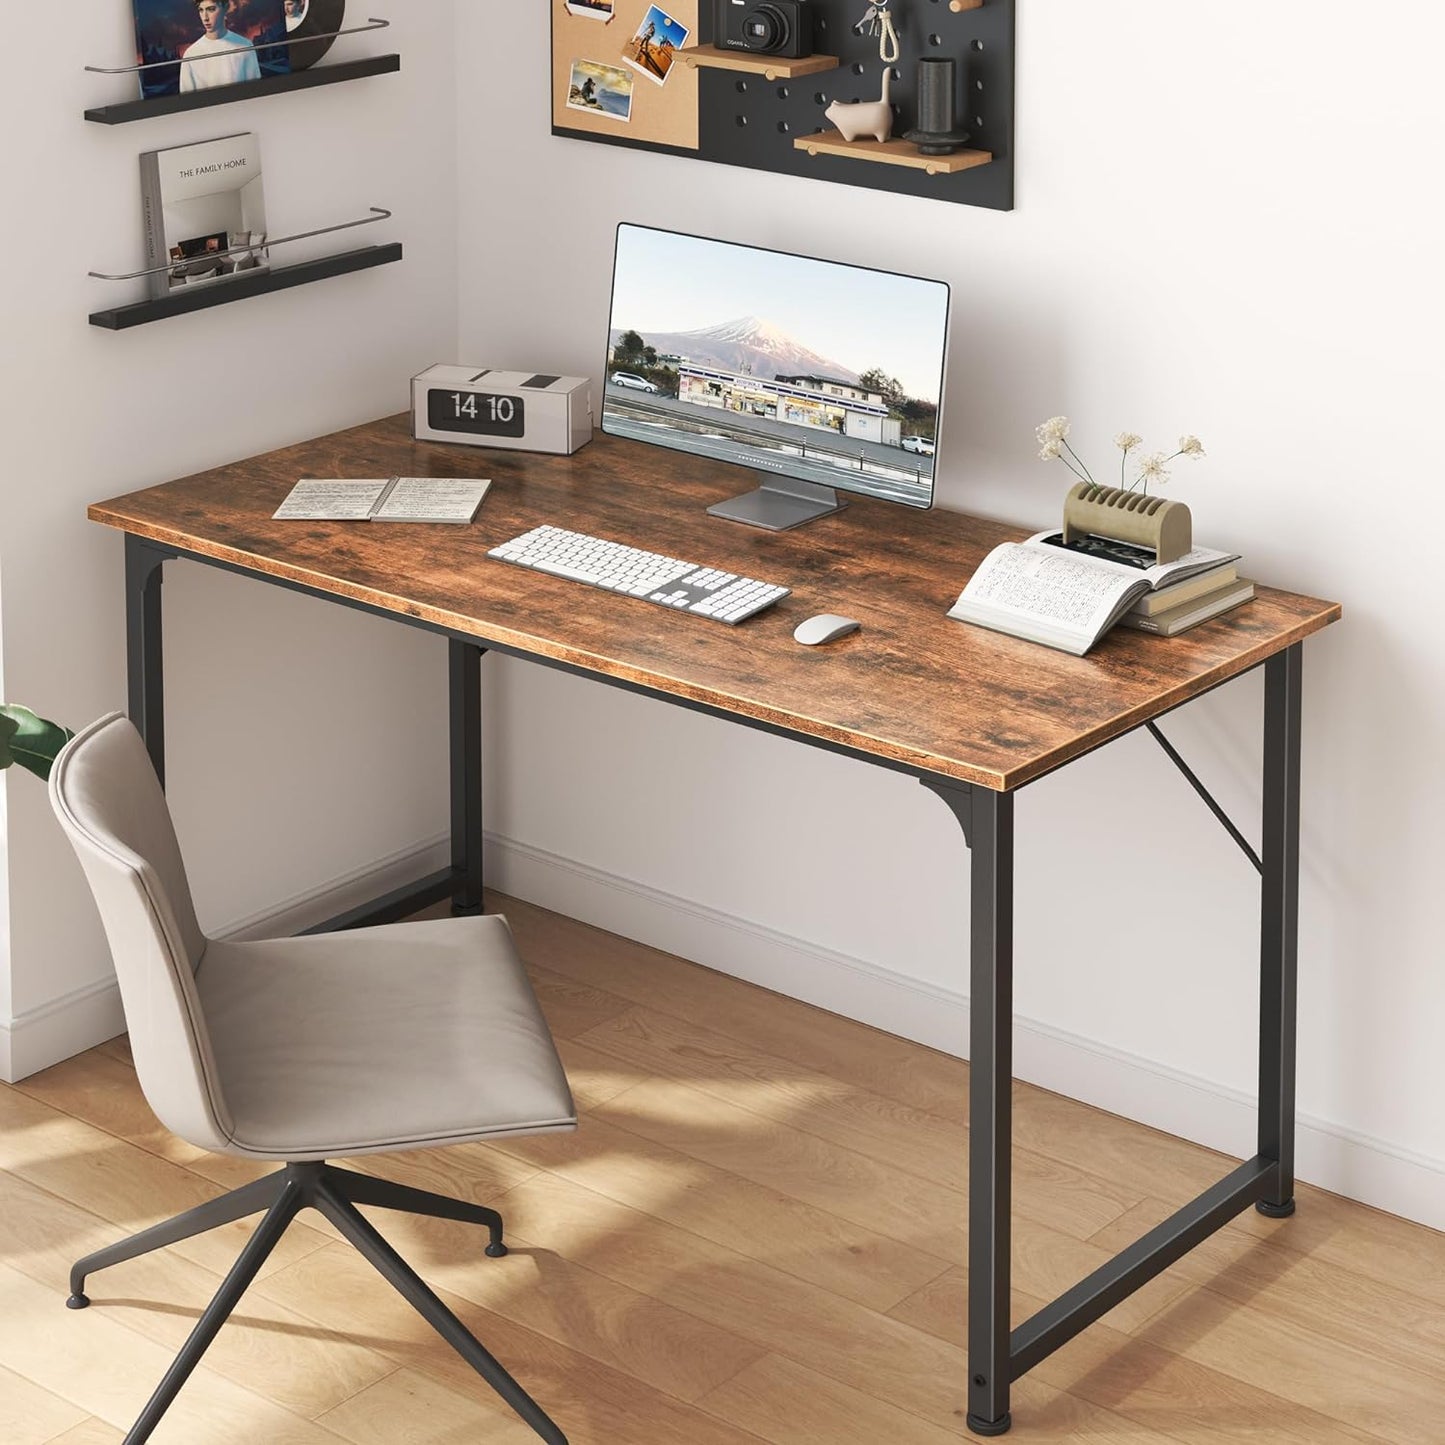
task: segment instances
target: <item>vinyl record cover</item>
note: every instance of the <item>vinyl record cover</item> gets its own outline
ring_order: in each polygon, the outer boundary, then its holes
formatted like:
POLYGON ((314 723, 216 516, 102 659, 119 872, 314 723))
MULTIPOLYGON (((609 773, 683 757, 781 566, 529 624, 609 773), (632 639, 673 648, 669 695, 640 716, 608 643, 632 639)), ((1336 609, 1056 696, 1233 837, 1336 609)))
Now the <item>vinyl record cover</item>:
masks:
POLYGON ((143 99, 167 96, 240 83, 290 71, 291 67, 283 0, 132 0, 136 22, 137 63, 150 68, 139 71, 143 99))
POLYGON ((346 0, 283 0, 286 29, 293 43, 289 47, 291 70, 296 71, 307 69, 322 58, 334 42, 334 36, 344 25, 346 0))

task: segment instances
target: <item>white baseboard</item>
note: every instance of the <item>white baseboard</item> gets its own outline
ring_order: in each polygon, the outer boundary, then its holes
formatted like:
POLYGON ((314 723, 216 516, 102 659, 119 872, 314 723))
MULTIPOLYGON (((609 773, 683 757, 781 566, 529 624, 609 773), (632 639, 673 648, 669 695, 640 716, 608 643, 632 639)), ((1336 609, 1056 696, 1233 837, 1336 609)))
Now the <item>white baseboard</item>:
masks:
MULTIPOLYGON (((501 891, 951 1054, 965 1056, 969 1033, 969 998, 726 913, 514 840, 488 835, 488 881, 501 891)), ((1255 1097, 1024 1017, 1015 1017, 1015 1075, 1047 1089, 1236 1156, 1252 1152, 1256 1129, 1255 1097)), ((1445 1229, 1445 1160, 1429 1158, 1302 1113, 1297 1117, 1296 1170, 1299 1179, 1438 1229, 1445 1229)))
MULTIPOLYGON (((500 891, 951 1054, 963 1056, 969 1033, 968 997, 521 842, 487 834, 488 883, 500 891)), ((1251 1149, 1256 1127, 1253 1096, 1020 1016, 1015 1022, 1015 1073, 1029 1082, 1236 1156, 1251 1149)), ((1297 1174, 1302 1180, 1438 1229, 1445 1229, 1445 1163, 1306 1115, 1297 1120, 1297 1174)), ((115 981, 105 979, 0 1025, 0 1076, 12 1083, 124 1031, 115 981)), ((440 837, 216 930, 219 936, 236 939, 289 934, 448 865, 446 838, 440 837)))

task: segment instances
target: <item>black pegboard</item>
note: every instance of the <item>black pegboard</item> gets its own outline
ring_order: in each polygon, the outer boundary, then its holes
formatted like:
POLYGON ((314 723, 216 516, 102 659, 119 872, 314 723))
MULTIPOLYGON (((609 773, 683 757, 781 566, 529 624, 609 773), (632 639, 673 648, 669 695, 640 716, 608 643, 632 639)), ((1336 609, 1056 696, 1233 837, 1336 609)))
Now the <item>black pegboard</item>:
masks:
MULTIPOLYGON (((993 153, 990 163, 953 174, 928 175, 925 171, 846 157, 810 156, 793 142, 815 131, 833 132, 822 113, 831 100, 876 100, 882 80, 877 38, 852 33, 866 8, 866 0, 808 0, 815 16, 815 51, 840 57, 839 68, 788 80, 707 68, 700 70, 698 149, 671 147, 553 126, 554 135, 644 149, 843 184, 1001 210, 1013 209, 1014 169, 1015 0, 988 0, 979 8, 954 12, 946 0, 893 0, 892 9, 902 48, 891 93, 897 116, 893 134, 899 137, 915 125, 916 62, 921 58, 951 56, 958 62, 958 125, 970 132, 969 146, 993 153)), ((700 40, 711 44, 713 0, 701 0, 700 40)))

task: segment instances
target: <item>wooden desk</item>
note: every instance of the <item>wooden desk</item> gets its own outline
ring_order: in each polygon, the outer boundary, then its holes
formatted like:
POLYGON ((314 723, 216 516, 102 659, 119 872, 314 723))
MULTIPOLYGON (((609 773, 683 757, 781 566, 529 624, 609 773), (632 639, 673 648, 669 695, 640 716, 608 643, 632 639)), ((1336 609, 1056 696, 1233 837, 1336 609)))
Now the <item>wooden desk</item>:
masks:
POLYGON ((1250 1204, 1274 1215, 1292 1212, 1301 640, 1340 617, 1338 605, 1262 587, 1254 602, 1171 640, 1118 630, 1082 659, 968 626, 943 615, 985 553, 1022 530, 941 510, 926 514, 865 499, 795 532, 767 533, 707 517, 705 507, 738 491, 737 469, 602 436, 571 459, 416 443, 401 415, 91 506, 90 518, 125 532, 130 709, 164 778, 160 581, 165 560, 185 557, 393 618, 449 637, 453 868, 323 926, 342 927, 393 919, 449 894, 460 911, 481 908, 480 656, 489 649, 529 659, 912 774, 951 808, 970 848, 971 946, 970 1240, 968 1426, 985 1435, 1008 1429, 1009 1383, 1250 1204), (1259 1153, 1025 1324, 1009 1331, 1013 801, 1017 788, 1261 663, 1266 669, 1263 770, 1261 981, 1259 1153), (792 597, 736 628, 488 560, 484 551, 545 521, 792 586, 792 597), (495 483, 472 527, 274 522, 271 515, 299 476, 490 475, 495 483), (790 637, 798 620, 824 610, 859 617, 863 630, 824 648, 800 648, 790 637))

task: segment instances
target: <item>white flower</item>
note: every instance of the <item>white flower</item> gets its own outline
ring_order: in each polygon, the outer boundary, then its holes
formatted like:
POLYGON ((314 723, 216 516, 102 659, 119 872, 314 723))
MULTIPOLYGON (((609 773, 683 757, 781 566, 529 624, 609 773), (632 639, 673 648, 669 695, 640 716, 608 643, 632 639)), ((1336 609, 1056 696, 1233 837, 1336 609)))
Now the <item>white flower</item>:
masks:
POLYGON ((1183 455, 1197 459, 1205 455, 1204 449, 1199 438, 1191 435, 1187 435, 1180 438, 1179 443, 1179 453, 1183 455))
POLYGON ((1058 416, 1048 420, 1036 429, 1037 438, 1042 443, 1062 442, 1069 432, 1070 424, 1066 417, 1058 416))
POLYGON ((1047 442, 1038 454, 1039 459, 1047 461, 1057 459, 1061 456, 1063 444, 1061 440, 1056 439, 1047 442))
POLYGON ((1143 441, 1142 436, 1131 432, 1121 432, 1114 439, 1116 445, 1127 454, 1130 450, 1141 445, 1143 441))
POLYGON ((1144 484, 1146 488, 1151 481, 1161 486, 1169 481, 1169 475, 1165 466, 1167 459, 1163 453, 1156 452, 1141 459, 1137 481, 1144 484))

